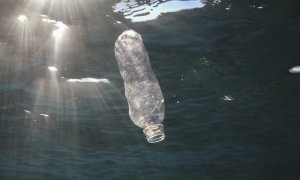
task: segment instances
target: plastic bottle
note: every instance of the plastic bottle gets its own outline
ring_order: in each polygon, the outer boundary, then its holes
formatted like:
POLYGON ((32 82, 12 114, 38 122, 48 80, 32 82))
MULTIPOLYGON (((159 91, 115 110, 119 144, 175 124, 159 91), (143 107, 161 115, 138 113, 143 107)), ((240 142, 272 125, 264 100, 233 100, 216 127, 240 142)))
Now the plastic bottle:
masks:
POLYGON ((118 38, 115 43, 115 55, 121 75, 124 79, 125 95, 127 99, 129 108, 129 115, 134 124, 142 128, 148 142, 151 143, 156 143, 164 140, 165 136, 162 122, 165 115, 165 108, 163 95, 156 77, 150 66, 149 57, 142 40, 141 35, 132 30, 125 30, 118 38))

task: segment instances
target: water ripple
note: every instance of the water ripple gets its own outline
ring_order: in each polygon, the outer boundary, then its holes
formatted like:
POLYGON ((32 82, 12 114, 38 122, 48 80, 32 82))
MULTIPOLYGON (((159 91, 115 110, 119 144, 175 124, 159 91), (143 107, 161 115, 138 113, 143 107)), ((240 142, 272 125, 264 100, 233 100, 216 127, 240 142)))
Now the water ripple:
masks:
POLYGON ((175 12, 183 10, 193 9, 197 8, 201 8, 205 6, 205 1, 201 0, 184 0, 186 1, 178 0, 173 1, 167 0, 148 0, 144 1, 136 0, 120 0, 114 7, 113 5, 114 12, 119 12, 123 14, 125 18, 130 20, 133 22, 141 22, 146 21, 153 20, 159 17, 161 14, 171 12, 175 12))

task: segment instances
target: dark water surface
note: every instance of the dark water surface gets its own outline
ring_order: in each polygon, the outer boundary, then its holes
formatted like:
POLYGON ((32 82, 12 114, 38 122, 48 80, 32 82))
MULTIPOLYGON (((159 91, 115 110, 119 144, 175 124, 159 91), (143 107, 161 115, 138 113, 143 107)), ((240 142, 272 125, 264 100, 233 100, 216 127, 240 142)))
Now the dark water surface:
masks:
POLYGON ((69 0, 30 0, 26 1, 2 0, 0 11, 0 179, 129 179, 238 179, 270 179, 295 180, 300 178, 300 74, 292 74, 287 70, 300 64, 300 9, 297 1, 277 0, 219 0, 203 2, 199 1, 151 1, 69 0), (165 98, 166 108, 165 126, 166 140, 156 144, 148 144, 141 129, 133 124, 129 118, 123 83, 114 55, 113 48, 116 39, 125 29, 133 29, 141 34, 148 52, 153 69, 156 74, 165 98))

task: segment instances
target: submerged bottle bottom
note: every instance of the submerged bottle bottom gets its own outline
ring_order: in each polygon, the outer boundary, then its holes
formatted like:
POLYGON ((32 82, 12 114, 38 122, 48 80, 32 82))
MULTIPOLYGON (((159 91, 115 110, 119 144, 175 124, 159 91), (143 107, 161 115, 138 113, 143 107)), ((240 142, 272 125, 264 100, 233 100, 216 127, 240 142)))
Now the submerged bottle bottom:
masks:
POLYGON ((150 143, 156 143, 164 140, 165 138, 165 136, 163 128, 163 124, 154 124, 147 126, 143 131, 146 136, 147 141, 150 143))

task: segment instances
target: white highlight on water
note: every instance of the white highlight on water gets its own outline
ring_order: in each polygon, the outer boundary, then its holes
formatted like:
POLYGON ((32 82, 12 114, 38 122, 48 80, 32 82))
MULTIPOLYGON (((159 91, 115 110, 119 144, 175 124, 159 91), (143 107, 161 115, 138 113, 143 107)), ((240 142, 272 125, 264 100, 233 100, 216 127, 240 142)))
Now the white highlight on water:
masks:
POLYGON ((47 118, 50 116, 47 114, 41 114, 39 115, 47 118))
MULTIPOLYGON (((193 9, 197 8, 201 8, 205 6, 205 3, 200 0, 179 1, 179 0, 170 1, 166 1, 160 2, 156 0, 151 1, 150 4, 145 3, 141 5, 137 4, 135 0, 121 0, 118 4, 117 2, 115 6, 113 6, 114 12, 122 12, 126 19, 130 19, 133 22, 141 22, 146 21, 153 20, 160 16, 161 14, 171 12, 175 12, 183 10, 193 9)), ((221 0, 216 0, 219 1, 221 0)))
POLYGON ((55 39, 60 39, 62 37, 65 30, 69 29, 69 27, 61 21, 58 21, 51 19, 46 15, 41 14, 40 16, 42 17, 42 21, 49 24, 52 24, 55 28, 52 33, 53 37, 57 38, 55 39))
POLYGON ((63 30, 59 29, 57 29, 53 31, 52 35, 56 38, 61 38, 63 34, 63 30))
POLYGON ((48 67, 49 71, 54 72, 58 71, 58 69, 57 68, 53 66, 50 66, 48 67))
POLYGON ((26 21, 28 19, 27 16, 23 15, 19 15, 18 18, 19 21, 22 22, 26 21))
POLYGON ((25 111, 24 109, 25 113, 30 114, 32 113, 30 111, 25 109, 25 111))
POLYGON ((234 99, 234 98, 228 95, 224 95, 222 98, 222 100, 227 101, 233 101, 234 99))
POLYGON ((294 74, 295 73, 300 73, 300 66, 296 66, 292 68, 289 70, 289 72, 294 74))
POLYGON ((85 83, 87 82, 92 83, 111 83, 109 80, 104 78, 100 79, 93 78, 87 77, 88 78, 74 79, 68 79, 67 81, 72 83, 76 82, 85 83))

